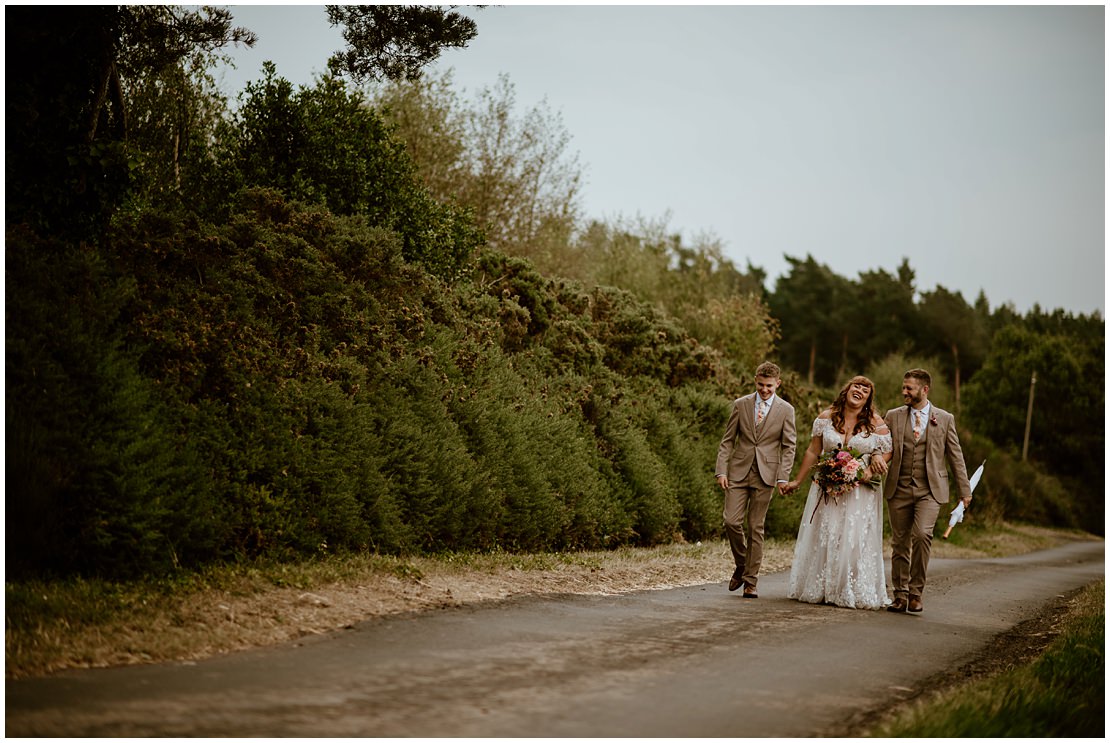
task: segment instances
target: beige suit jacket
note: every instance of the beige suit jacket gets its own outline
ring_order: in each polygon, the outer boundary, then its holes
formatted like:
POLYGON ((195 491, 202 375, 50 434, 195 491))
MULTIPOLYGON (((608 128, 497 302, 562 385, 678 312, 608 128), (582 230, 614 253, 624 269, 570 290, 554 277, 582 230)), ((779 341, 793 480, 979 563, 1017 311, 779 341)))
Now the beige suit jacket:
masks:
POLYGON ((755 424, 755 402, 758 394, 753 393, 734 400, 734 405, 718 450, 715 472, 717 476, 725 475, 730 482, 737 482, 746 477, 754 461, 763 482, 772 487, 779 481, 789 481, 796 448, 796 436, 794 407, 777 395, 766 417, 757 428, 755 424))
MULTIPOLYGON (((930 495, 939 503, 947 503, 949 499, 949 477, 946 467, 946 461, 955 476, 957 490, 960 500, 971 497, 971 490, 961 446, 959 440, 954 416, 932 404, 930 419, 927 423, 926 456, 926 469, 930 495)), ((903 405, 888 411, 885 420, 892 436, 893 456, 884 484, 884 496, 888 500, 894 496, 898 483, 903 445, 907 429, 912 431, 908 406, 903 405)))

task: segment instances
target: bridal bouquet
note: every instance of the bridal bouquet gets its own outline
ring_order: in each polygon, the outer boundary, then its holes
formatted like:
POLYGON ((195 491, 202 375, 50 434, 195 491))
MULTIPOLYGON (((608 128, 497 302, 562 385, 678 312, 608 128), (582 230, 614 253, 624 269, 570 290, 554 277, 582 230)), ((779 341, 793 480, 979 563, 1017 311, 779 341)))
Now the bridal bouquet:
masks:
POLYGON ((831 451, 822 453, 816 465, 815 479, 826 499, 831 498, 835 501, 841 496, 854 489, 863 476, 870 455, 862 455, 855 449, 843 449, 839 447, 831 451))

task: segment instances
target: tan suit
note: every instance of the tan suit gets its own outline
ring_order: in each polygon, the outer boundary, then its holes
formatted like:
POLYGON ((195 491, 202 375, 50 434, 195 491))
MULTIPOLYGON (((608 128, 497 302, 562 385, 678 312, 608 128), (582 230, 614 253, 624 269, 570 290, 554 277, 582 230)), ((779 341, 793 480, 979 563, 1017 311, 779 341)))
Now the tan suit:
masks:
POLYGON ((776 482, 789 480, 795 454, 796 438, 794 408, 776 394, 765 418, 756 425, 756 392, 735 400, 718 452, 715 472, 728 478, 728 486, 725 492, 724 523, 737 570, 743 574, 743 581, 752 588, 756 586, 763 553, 764 523, 776 482))
POLYGON ((893 457, 883 486, 892 534, 891 572, 894 597, 921 596, 925 586, 933 532, 941 504, 949 502, 949 477, 946 464, 951 467, 960 499, 971 498, 971 490, 954 417, 948 412, 931 405, 928 419, 924 421, 921 436, 915 441, 913 435, 913 422, 909 407, 905 405, 889 410, 884 418, 892 435, 893 457))

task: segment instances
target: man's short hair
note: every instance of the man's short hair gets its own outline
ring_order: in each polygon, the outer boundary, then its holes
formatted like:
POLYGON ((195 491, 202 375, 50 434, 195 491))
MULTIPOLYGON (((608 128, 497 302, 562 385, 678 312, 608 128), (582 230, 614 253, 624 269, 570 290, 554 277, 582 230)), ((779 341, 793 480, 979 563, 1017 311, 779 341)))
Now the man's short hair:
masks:
POLYGON ((773 378, 777 379, 781 377, 781 370, 776 364, 767 361, 760 364, 755 371, 755 376, 760 377, 773 378))
POLYGON ((904 375, 904 379, 912 378, 920 382, 924 386, 931 386, 931 375, 926 370, 919 368, 915 368, 907 371, 904 375))

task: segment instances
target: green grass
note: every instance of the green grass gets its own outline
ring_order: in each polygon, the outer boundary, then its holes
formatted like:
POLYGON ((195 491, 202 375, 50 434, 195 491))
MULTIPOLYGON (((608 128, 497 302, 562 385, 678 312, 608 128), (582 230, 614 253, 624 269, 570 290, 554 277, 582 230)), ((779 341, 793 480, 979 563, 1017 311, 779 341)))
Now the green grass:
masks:
POLYGON ((946 690, 930 700, 917 705, 868 733, 872 737, 1100 737, 1105 734, 1105 606, 1104 581, 1086 588, 1072 602, 1059 634, 1040 657, 1032 663, 989 678, 946 690))

